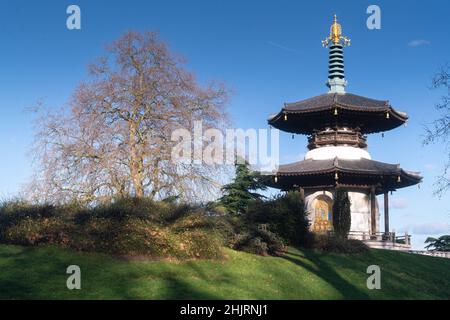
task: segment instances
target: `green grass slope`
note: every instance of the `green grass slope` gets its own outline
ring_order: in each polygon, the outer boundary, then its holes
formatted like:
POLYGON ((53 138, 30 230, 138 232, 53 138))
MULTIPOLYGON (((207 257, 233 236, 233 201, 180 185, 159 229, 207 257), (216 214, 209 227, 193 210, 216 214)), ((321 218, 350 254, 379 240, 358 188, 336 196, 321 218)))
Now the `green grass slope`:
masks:
POLYGON ((362 255, 339 255, 292 249, 283 257, 262 257, 226 249, 227 258, 223 261, 154 262, 118 260, 104 255, 83 253, 51 247, 27 248, 16 246, 0 245, 0 299, 450 299, 450 259, 435 258, 388 251, 374 250, 362 255), (82 286, 81 290, 67 290, 66 285, 66 267, 73 264, 81 266, 82 286), (382 290, 370 290, 366 289, 367 265, 379 265, 382 271, 381 280, 382 290))

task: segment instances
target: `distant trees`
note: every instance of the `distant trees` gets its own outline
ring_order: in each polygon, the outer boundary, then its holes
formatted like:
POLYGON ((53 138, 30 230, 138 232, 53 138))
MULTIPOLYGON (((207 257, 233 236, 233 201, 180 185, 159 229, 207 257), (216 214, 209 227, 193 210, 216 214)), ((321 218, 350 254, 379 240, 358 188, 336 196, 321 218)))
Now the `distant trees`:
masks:
POLYGON ((337 237, 346 239, 350 230, 351 224, 351 212, 350 208, 351 204, 348 195, 348 193, 340 188, 337 188, 336 191, 333 203, 333 225, 334 231, 337 237))
POLYGON ((440 113, 440 117, 431 124, 426 127, 426 135, 424 140, 424 144, 434 143, 439 141, 443 143, 443 154, 445 154, 445 163, 444 170, 437 180, 435 193, 439 196, 442 196, 450 187, 450 178, 449 174, 450 164, 450 66, 446 65, 436 74, 432 80, 432 88, 436 89, 439 88, 443 88, 445 92, 445 95, 443 95, 440 103, 436 104, 436 108, 440 113))
POLYGON ((199 87, 193 75, 184 69, 182 60, 174 56, 155 33, 144 33, 128 32, 108 47, 107 55, 99 59, 89 67, 90 80, 80 84, 67 105, 56 111, 41 112, 37 122, 37 130, 33 154, 36 159, 36 174, 27 191, 38 199, 56 202, 105 200, 117 197, 140 197, 161 198, 175 195, 195 199, 219 186, 214 178, 222 176, 215 166, 190 163, 175 163, 171 161, 171 149, 176 142, 171 141, 171 133, 178 128, 184 128, 191 131, 196 120, 202 120, 203 128, 222 128, 227 115, 223 108, 228 94, 224 87, 213 83, 205 87, 199 87))
POLYGON ((267 189, 266 185, 263 184, 262 179, 263 179, 259 172, 252 172, 249 168, 247 162, 243 163, 236 163, 235 168, 235 176, 232 182, 222 187, 223 196, 218 201, 226 208, 229 213, 236 214, 243 213, 251 201, 263 198, 257 191, 267 189))
POLYGON ((450 252, 450 235, 444 235, 438 238, 428 237, 425 242, 425 243, 429 243, 428 244, 425 248, 432 251, 450 252))

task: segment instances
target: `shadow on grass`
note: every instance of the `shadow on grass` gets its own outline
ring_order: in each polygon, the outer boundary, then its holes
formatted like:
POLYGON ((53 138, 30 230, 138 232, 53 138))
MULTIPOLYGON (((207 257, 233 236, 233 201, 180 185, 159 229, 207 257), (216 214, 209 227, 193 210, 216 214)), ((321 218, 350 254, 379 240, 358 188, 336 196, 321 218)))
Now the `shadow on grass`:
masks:
MULTIPOLYGON (((0 299, 128 299, 132 300, 143 299, 174 299, 178 300, 191 299, 219 299, 221 298, 195 287, 174 270, 170 272, 163 272, 149 268, 142 269, 142 264, 136 264, 119 261, 108 257, 100 258, 81 253, 77 253, 49 247, 19 247, 11 246, 4 250, 0 250, 0 299), (82 276, 82 290, 68 290, 66 284, 66 280, 70 275, 66 274, 67 267, 73 264, 80 265, 82 276)), ((203 276, 198 269, 199 277, 203 276)))
POLYGON ((281 257, 305 269, 325 281, 339 292, 344 299, 370 299, 370 296, 342 277, 337 273, 334 266, 330 266, 321 259, 320 255, 314 254, 306 250, 302 251, 304 255, 302 256, 292 252, 288 252, 281 257), (307 260, 313 264, 312 266, 302 261, 302 259, 307 260))
POLYGON ((137 262, 117 260, 107 255, 83 253, 52 247, 25 247, 0 245, 0 299, 174 299, 178 300, 195 299, 276 299, 280 298, 297 299, 333 298, 354 299, 393 299, 432 298, 449 299, 449 282, 448 273, 450 262, 443 259, 380 251, 371 251, 362 255, 350 255, 326 254, 305 250, 300 251, 290 250, 283 257, 277 258, 270 257, 264 258, 242 253, 236 254, 236 258, 230 258, 226 263, 210 261, 169 262, 137 262), (383 290, 369 291, 365 288, 366 267, 371 264, 380 265, 383 273, 383 290), (68 290, 66 286, 67 275, 65 270, 71 264, 80 265, 82 272, 82 290, 68 290))

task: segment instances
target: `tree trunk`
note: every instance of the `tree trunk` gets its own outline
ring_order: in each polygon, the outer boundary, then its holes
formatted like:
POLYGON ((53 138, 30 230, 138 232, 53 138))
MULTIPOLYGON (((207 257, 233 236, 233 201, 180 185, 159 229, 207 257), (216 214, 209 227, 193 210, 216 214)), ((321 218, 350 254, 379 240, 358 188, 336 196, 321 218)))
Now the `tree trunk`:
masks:
POLYGON ((135 197, 140 198, 144 197, 143 174, 142 176, 143 171, 142 169, 143 167, 142 158, 140 155, 138 148, 138 142, 136 141, 137 137, 137 132, 136 123, 132 122, 130 124, 130 171, 131 177, 133 184, 135 193, 135 197))

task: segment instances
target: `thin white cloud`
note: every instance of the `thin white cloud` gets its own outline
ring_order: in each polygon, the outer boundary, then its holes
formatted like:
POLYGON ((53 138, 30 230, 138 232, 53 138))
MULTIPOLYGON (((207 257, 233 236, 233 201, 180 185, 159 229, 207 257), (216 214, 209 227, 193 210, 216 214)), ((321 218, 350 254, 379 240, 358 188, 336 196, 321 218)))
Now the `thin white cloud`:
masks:
POLYGON ((438 235, 449 234, 450 232, 450 224, 448 223, 430 222, 432 223, 426 223, 410 225, 408 228, 409 229, 415 234, 424 235, 438 235))
POLYGON ((428 163, 424 165, 425 169, 431 171, 433 171, 436 167, 434 164, 428 163))
POLYGON ((431 42, 427 40, 423 39, 417 39, 410 41, 408 44, 409 47, 417 47, 427 45, 431 45, 431 42))
POLYGON ((266 43, 272 46, 283 50, 286 51, 294 53, 298 53, 300 52, 294 49, 283 45, 272 41, 269 41, 266 43))

